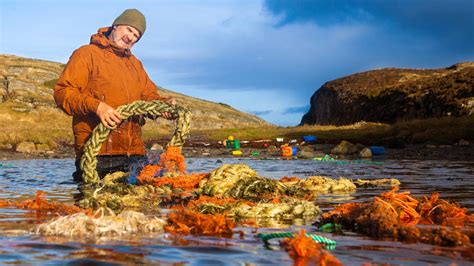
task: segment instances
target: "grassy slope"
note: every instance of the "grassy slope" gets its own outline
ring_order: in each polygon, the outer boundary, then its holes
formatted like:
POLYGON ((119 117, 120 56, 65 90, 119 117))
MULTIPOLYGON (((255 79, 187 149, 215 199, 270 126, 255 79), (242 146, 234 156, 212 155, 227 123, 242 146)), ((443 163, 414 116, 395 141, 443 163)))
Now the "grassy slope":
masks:
MULTIPOLYGON (((449 117, 401 122, 391 125, 376 123, 358 123, 347 126, 320 126, 278 127, 270 125, 253 116, 244 114, 222 103, 218 104, 171 92, 163 89, 161 94, 175 97, 179 103, 184 103, 194 110, 195 114, 191 135, 193 139, 222 140, 232 135, 240 139, 252 140, 265 139, 273 139, 277 137, 284 137, 288 139, 300 139, 304 135, 312 134, 323 140, 334 141, 345 139, 365 143, 376 142, 395 138, 407 143, 422 143, 426 142, 441 143, 452 143, 461 139, 474 140, 474 117, 470 116, 457 118, 449 117), (220 123, 216 130, 215 123, 220 123)), ((14 145, 22 141, 32 141, 36 143, 44 143, 53 147, 58 144, 72 144, 71 119, 52 105, 51 88, 54 83, 50 78, 35 85, 41 93, 29 95, 42 103, 31 108, 32 104, 20 101, 9 100, 0 104, 0 144, 10 144, 14 145)), ((143 133, 145 140, 154 139, 169 136, 173 128, 172 122, 161 120, 157 123, 149 122, 145 125, 143 133)), ((36 60, 17 58, 9 58, 15 65, 10 62, 10 67, 20 69, 26 66, 40 69, 45 67, 49 71, 60 71, 63 66, 57 63, 36 60)), ((37 74, 42 71, 30 73, 29 75, 37 74)), ((5 71, 5 67, 0 70, 5 71)))

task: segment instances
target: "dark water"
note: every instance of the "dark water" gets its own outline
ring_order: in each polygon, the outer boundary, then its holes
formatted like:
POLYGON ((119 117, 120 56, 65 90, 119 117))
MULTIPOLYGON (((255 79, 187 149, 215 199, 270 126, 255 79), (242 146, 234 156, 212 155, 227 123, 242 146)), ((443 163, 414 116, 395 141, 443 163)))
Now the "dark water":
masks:
MULTIPOLYGON (((224 239, 209 237, 189 237, 179 240, 174 239, 166 234, 151 235, 139 238, 87 240, 82 240, 53 237, 41 237, 29 232, 38 222, 34 213, 21 210, 0 208, 0 264, 45 265, 69 264, 74 265, 156 264, 163 265, 244 265, 248 264, 265 265, 292 265, 292 261, 285 252, 279 249, 277 245, 267 248, 262 245, 261 241, 255 238, 251 228, 236 228, 245 232, 244 238, 224 239)), ((224 163, 246 163, 261 175, 269 177, 325 175, 333 177, 364 178, 397 178, 402 182, 401 190, 410 190, 415 196, 428 195, 436 191, 440 192, 442 198, 458 202, 472 213, 474 209, 474 162, 466 161, 424 160, 386 160, 379 163, 360 161, 344 161, 340 163, 311 161, 255 160, 188 158, 187 163, 189 172, 210 172, 224 163)), ((394 265, 448 265, 454 262, 458 265, 473 265, 460 256, 456 249, 435 247, 430 245, 379 241, 348 232, 341 237, 326 233, 321 234, 337 241, 337 248, 331 252, 346 265, 360 265, 365 262, 394 265)), ((0 162, 0 199, 15 199, 20 200, 32 197, 39 189, 47 192, 47 198, 63 202, 72 203, 76 188, 70 176, 74 168, 72 159, 64 160, 25 160, 0 162)), ((380 188, 359 189, 354 194, 329 195, 317 198, 317 202, 322 210, 328 210, 335 204, 351 201, 368 201, 386 189, 380 188)), ((277 230, 280 231, 297 230, 298 226, 277 230)), ((258 232, 272 231, 276 229, 262 229, 258 232)), ((307 225, 308 232, 315 229, 307 225)))

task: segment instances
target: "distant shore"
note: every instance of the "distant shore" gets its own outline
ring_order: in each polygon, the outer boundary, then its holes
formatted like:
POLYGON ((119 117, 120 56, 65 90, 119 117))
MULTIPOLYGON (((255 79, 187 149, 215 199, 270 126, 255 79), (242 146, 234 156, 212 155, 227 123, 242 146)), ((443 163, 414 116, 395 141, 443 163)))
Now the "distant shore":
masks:
MULTIPOLYGON (((395 148, 385 148, 385 154, 381 155, 374 155, 371 160, 400 159, 441 160, 474 160, 474 146, 472 143, 466 146, 454 145, 435 145, 419 144, 407 145, 403 148, 393 149, 395 148)), ((269 159, 289 159, 281 156, 279 150, 260 147, 260 145, 246 145, 241 148, 242 155, 232 155, 231 150, 227 149, 221 144, 200 141, 196 143, 187 143, 182 150, 183 155, 187 158, 232 158, 230 157, 238 158, 269 159)), ((11 150, 0 150, 0 161, 13 160, 38 159, 56 159, 75 158, 73 147, 70 146, 64 147, 45 153, 22 153, 11 150)), ((330 154, 331 149, 337 145, 333 144, 314 144, 309 146, 320 156, 324 154, 330 154)), ((338 159, 358 159, 357 155, 351 156, 338 156, 338 159)), ((301 159, 296 156, 290 159, 301 159)), ((163 147, 165 142, 158 145, 163 147)), ((305 160, 310 160, 313 158, 305 158, 305 160)), ((304 146, 295 146, 300 148, 304 146)))

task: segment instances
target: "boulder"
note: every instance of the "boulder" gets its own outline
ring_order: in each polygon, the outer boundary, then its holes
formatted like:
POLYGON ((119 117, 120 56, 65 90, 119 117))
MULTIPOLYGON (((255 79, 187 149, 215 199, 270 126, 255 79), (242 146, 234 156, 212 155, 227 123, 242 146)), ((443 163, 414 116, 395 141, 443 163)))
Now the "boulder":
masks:
POLYGON ((39 143, 41 144, 36 144, 36 151, 41 152, 46 152, 50 150, 50 148, 48 144, 39 143))
POLYGON ((154 143, 150 149, 152 151, 156 151, 160 152, 164 150, 163 146, 157 143, 154 143))
POLYGON ((12 150, 13 148, 12 144, 8 143, 4 144, 0 144, 0 150, 12 150))
POLYGON ((350 155, 358 153, 359 150, 358 150, 357 146, 347 141, 343 140, 340 144, 333 148, 331 151, 332 154, 343 155, 350 155))
POLYGON ((16 152, 25 153, 32 153, 36 152, 36 147, 35 143, 31 142, 22 142, 16 145, 16 152))
POLYGON ((314 150, 311 146, 302 146, 301 145, 300 150, 297 155, 297 157, 304 159, 310 159, 316 157, 316 154, 314 150))
POLYGON ((266 150, 268 154, 273 155, 279 154, 280 150, 274 145, 270 145, 267 149, 268 150, 266 150))
POLYGON ((372 158, 372 153, 370 149, 365 147, 365 148, 362 149, 359 154, 359 157, 364 158, 372 158))

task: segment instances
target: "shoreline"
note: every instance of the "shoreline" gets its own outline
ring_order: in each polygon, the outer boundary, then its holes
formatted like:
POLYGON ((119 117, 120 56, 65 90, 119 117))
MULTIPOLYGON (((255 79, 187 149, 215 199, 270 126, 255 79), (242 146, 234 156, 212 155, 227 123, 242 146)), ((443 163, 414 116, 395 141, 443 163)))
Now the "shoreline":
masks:
MULTIPOLYGON (((364 158, 368 160, 405 159, 432 160, 463 160, 474 161, 474 145, 470 144, 465 146, 455 145, 438 145, 412 144, 402 148, 385 148, 385 155, 376 155, 371 158, 364 158)), ((231 154, 231 150, 227 149, 221 145, 201 142, 191 143, 184 146, 182 152, 186 158, 239 158, 262 159, 287 159, 310 160, 314 158, 282 157, 279 153, 279 149, 271 151, 267 148, 243 145, 241 148, 242 154, 237 156, 231 154)), ((0 161, 23 160, 52 159, 65 159, 69 158, 74 159, 74 149, 71 147, 64 147, 51 151, 43 152, 23 153, 10 150, 0 150, 0 161)), ((319 157, 330 154, 330 150, 336 145, 330 144, 316 144, 310 145, 319 157)), ((337 159, 362 159, 356 156, 341 156, 337 159)), ((160 143, 158 153, 162 147, 160 143)))

